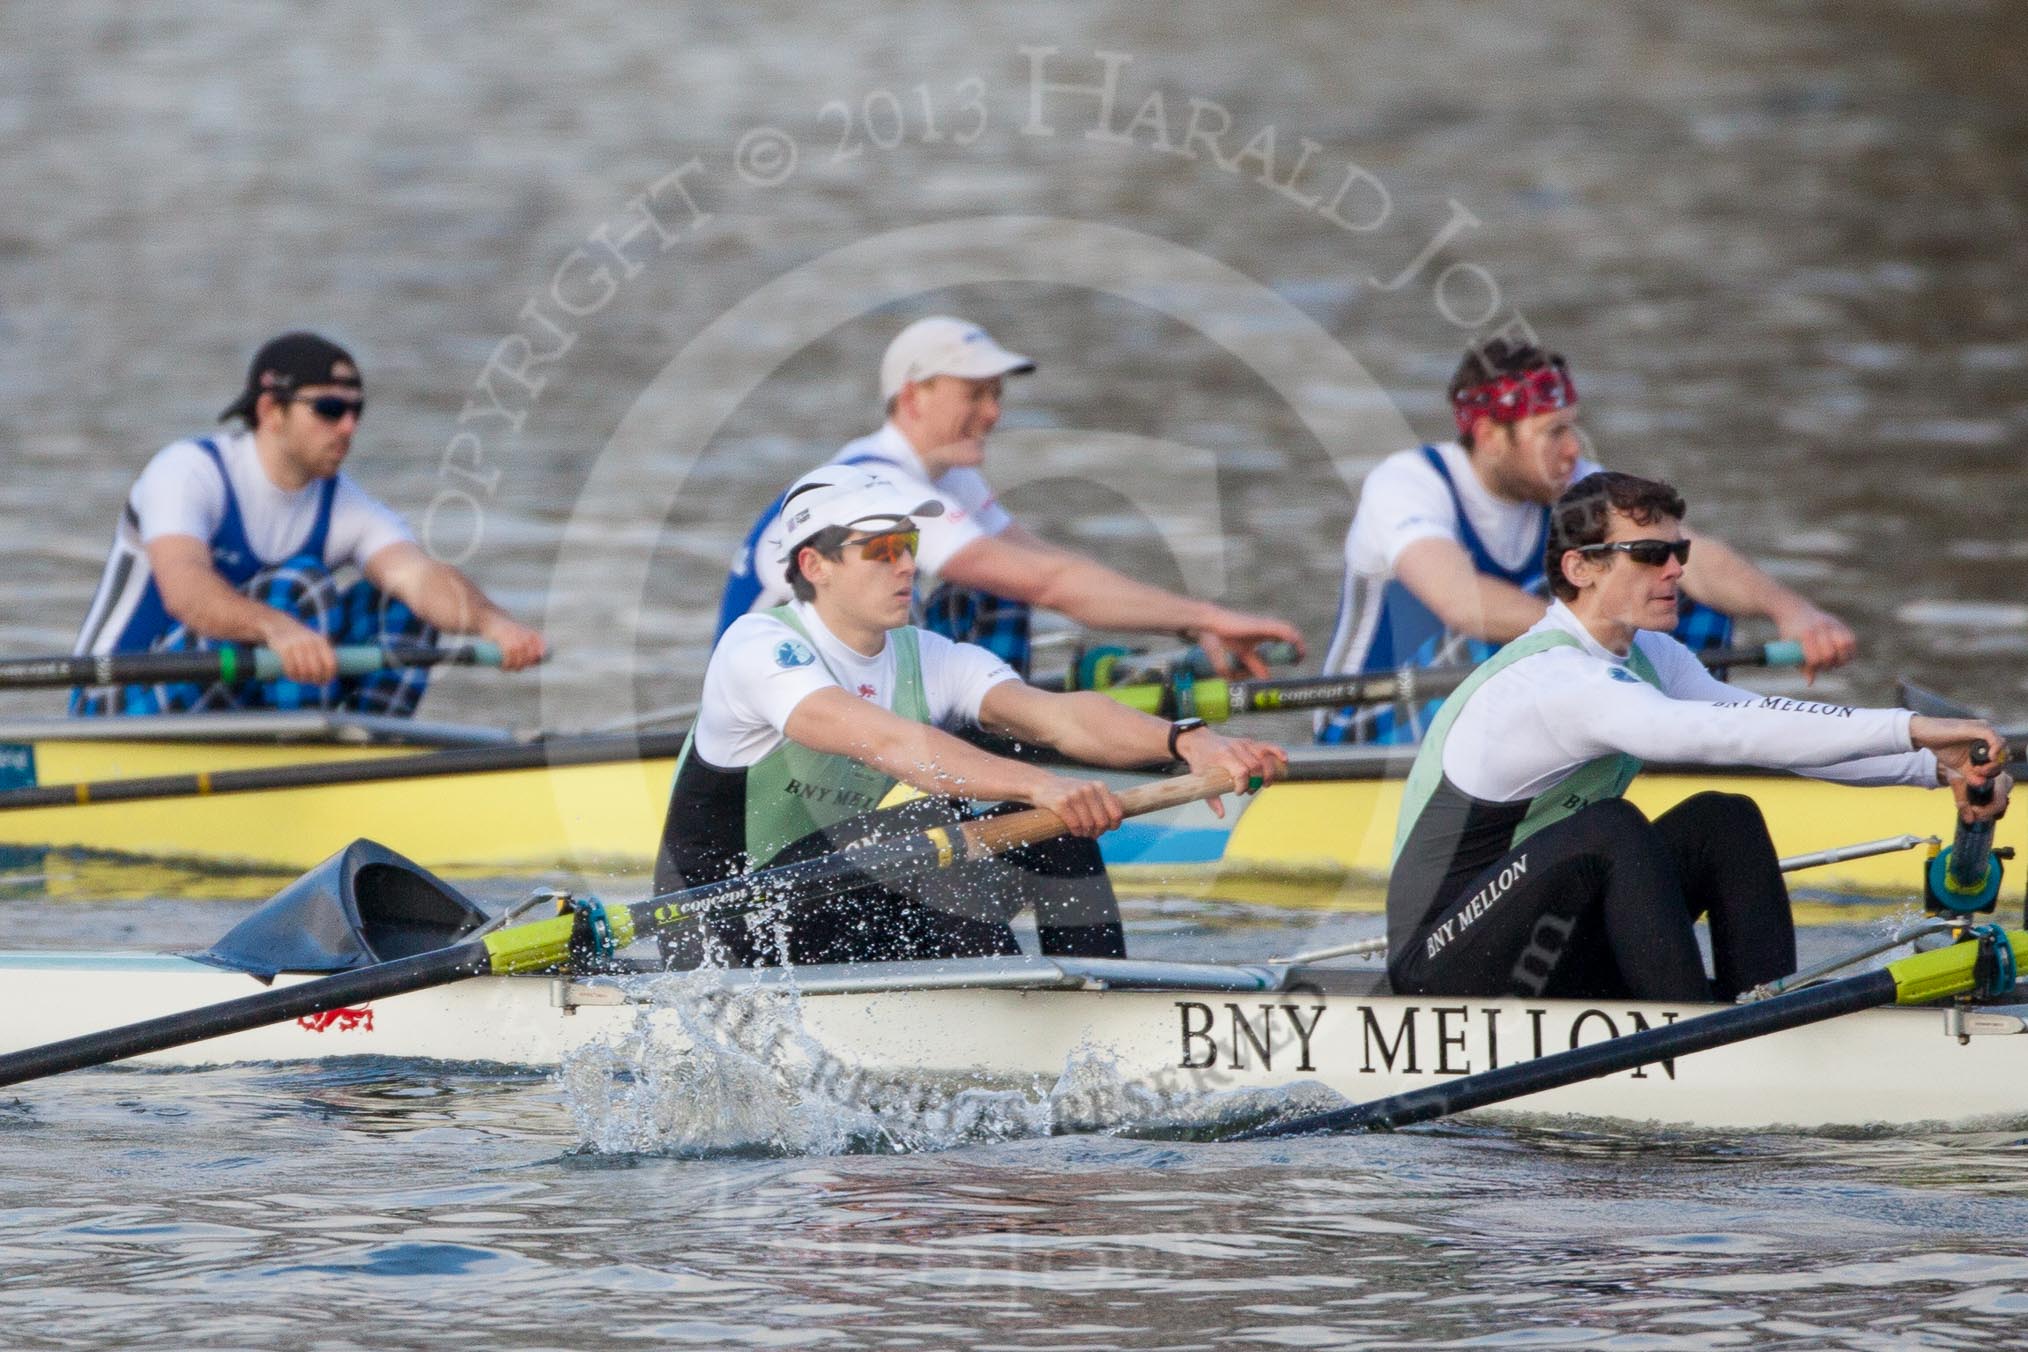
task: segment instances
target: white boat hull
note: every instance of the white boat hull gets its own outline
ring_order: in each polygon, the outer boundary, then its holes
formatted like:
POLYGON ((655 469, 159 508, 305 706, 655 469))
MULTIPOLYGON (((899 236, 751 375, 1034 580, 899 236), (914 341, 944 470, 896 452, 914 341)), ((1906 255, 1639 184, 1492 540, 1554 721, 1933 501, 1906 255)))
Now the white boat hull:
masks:
MULTIPOLYGON (((1203 1117, 1209 1096, 1319 1084, 1354 1102, 1368 1100, 1707 1012, 1703 1007, 1618 1002, 1435 999, 1361 994, 1351 973, 1186 964, 988 961, 574 982, 548 977, 486 977, 154 1054, 146 1064, 192 1066, 367 1056, 551 1068, 600 1047, 631 1069, 708 1054, 766 1064, 805 1094, 906 1095, 911 1085, 979 1084, 1058 1095, 1066 1123, 1100 1125, 1179 1113, 1203 1117)), ((1862 1013, 1517 1100, 1501 1111, 1712 1128, 1899 1126, 2028 1118, 2028 1010, 1980 1009, 1951 1029, 1948 1011, 1928 1007, 1862 1013)), ((133 955, 0 954, 0 1049, 10 1051, 257 992, 255 979, 180 958, 133 955)))

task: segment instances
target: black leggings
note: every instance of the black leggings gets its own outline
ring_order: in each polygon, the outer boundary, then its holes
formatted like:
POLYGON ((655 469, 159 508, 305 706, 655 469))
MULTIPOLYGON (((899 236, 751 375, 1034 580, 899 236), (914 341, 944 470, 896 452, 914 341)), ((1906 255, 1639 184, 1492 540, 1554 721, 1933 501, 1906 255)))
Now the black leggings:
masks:
MULTIPOLYGON (((1033 907, 1044 955, 1122 958, 1126 956, 1118 906, 1095 841, 1065 836, 1014 849, 991 859, 884 885, 871 880, 837 894, 681 928, 662 943, 665 966, 694 967, 707 960, 732 966, 861 962, 1020 955, 1009 921, 1023 906, 1033 907)), ((896 836, 970 817, 955 800, 933 796, 854 817, 791 843, 770 861, 777 866, 819 857, 875 835, 896 836)), ((1015 810, 1018 805, 1002 805, 980 816, 1015 810)))
POLYGON ((1742 795, 1703 792, 1649 822, 1636 807, 1618 798, 1593 804, 1531 836, 1474 878, 1403 941, 1391 943, 1388 976, 1401 994, 1604 997, 1682 1001, 1731 1000, 1745 989, 1795 970, 1795 938, 1788 900, 1774 849, 1757 804, 1742 795), (1708 914, 1716 977, 1706 980, 1693 923, 1708 914))

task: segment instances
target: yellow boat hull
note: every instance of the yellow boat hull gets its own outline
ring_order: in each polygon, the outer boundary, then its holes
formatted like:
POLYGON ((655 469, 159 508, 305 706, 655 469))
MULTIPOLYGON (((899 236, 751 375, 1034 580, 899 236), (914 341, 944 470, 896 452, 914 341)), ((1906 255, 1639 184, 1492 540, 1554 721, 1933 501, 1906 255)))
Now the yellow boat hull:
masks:
MULTIPOLYGON (((0 846, 42 847, 290 872, 304 870, 358 837, 372 838, 432 869, 458 874, 508 875, 564 869, 580 875, 645 872, 659 838, 675 761, 660 757, 210 794, 0 809, 0 846)), ((1197 805, 1128 826, 1108 847, 1121 880, 1133 886, 1218 894, 1249 881, 1272 880, 1289 900, 1342 898, 1345 885, 1381 877, 1387 869, 1401 790, 1401 760, 1384 767, 1372 755, 1304 751, 1298 765, 1312 778, 1277 785, 1250 800, 1238 800, 1228 825, 1197 805)), ((1784 775, 1649 773, 1637 780, 1630 798, 1652 815, 1698 791, 1745 792, 1762 805, 1781 853, 1795 854, 1905 833, 1948 835, 1954 818, 1947 794, 1911 789, 1856 789, 1784 775)), ((47 735, 34 740, 36 776, 44 786, 138 776, 318 764, 429 754, 432 745, 124 739, 73 740, 47 735)), ((1799 886, 1910 897, 1919 889, 1920 858, 1907 853, 1843 862, 1796 876, 1799 886)), ((2028 849, 2028 825, 2019 814, 2001 822, 1998 844, 2028 849)), ((467 730, 462 746, 484 741, 483 730, 467 730)))

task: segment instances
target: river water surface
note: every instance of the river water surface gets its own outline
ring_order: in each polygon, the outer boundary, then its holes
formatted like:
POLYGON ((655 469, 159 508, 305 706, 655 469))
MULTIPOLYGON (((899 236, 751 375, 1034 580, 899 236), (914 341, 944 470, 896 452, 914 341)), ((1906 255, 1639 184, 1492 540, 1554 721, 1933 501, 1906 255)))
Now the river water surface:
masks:
MULTIPOLYGON (((1014 389, 988 469, 1026 523, 1147 577, 1293 617, 1320 646, 1336 608, 1339 546, 1365 468, 1447 423, 1440 390, 1467 340, 1525 326, 1571 357, 1598 455, 1681 485, 1693 519, 1855 624, 1863 657, 1819 686, 1838 699, 1886 702, 1900 673, 2006 715, 2028 695, 2021 519, 2028 119, 2023 10, 2000 2, 1117 5, 757 5, 80 3, 0 9, 0 644, 12 656, 68 647, 131 478, 158 445, 211 425, 260 339, 295 325, 330 330, 360 356, 373 401, 350 468, 558 646, 540 681, 449 675, 425 708, 437 715, 573 728, 693 697, 726 558, 778 486, 878 420, 873 373, 886 337, 921 313, 965 312, 1041 365, 1014 389)), ((2018 1344, 2028 1311, 2028 1156, 2017 1137, 1708 1138, 1473 1125, 1245 1148, 1109 1136, 928 1139, 920 1151, 603 1149, 616 1127, 546 1077, 380 1065, 181 1074, 100 1071, 0 1098, 0 1343, 12 1346, 531 1346, 1971 1348, 2018 1344)), ((182 879, 153 906, 4 886, 6 945, 168 947, 206 943, 241 912, 246 886, 182 879)), ((1145 902, 1131 913, 1140 950, 1253 958, 1314 934, 1315 917, 1145 902)), ((51 710, 51 695, 10 695, 5 713, 51 710)))

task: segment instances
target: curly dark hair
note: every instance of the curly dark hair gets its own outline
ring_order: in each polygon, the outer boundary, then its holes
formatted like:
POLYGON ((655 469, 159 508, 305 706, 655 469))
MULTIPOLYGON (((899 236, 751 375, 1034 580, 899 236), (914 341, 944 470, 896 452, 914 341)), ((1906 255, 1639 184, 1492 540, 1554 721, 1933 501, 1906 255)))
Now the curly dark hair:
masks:
POLYGON ((1680 522, 1686 514, 1686 504, 1678 492, 1668 483, 1610 471, 1599 471, 1582 478, 1565 491, 1551 509, 1544 561, 1546 574, 1554 596, 1566 601, 1576 598, 1577 590, 1562 574, 1561 563, 1566 552, 1605 542, 1610 529, 1610 515, 1615 511, 1641 525, 1649 525, 1662 518, 1680 522))

